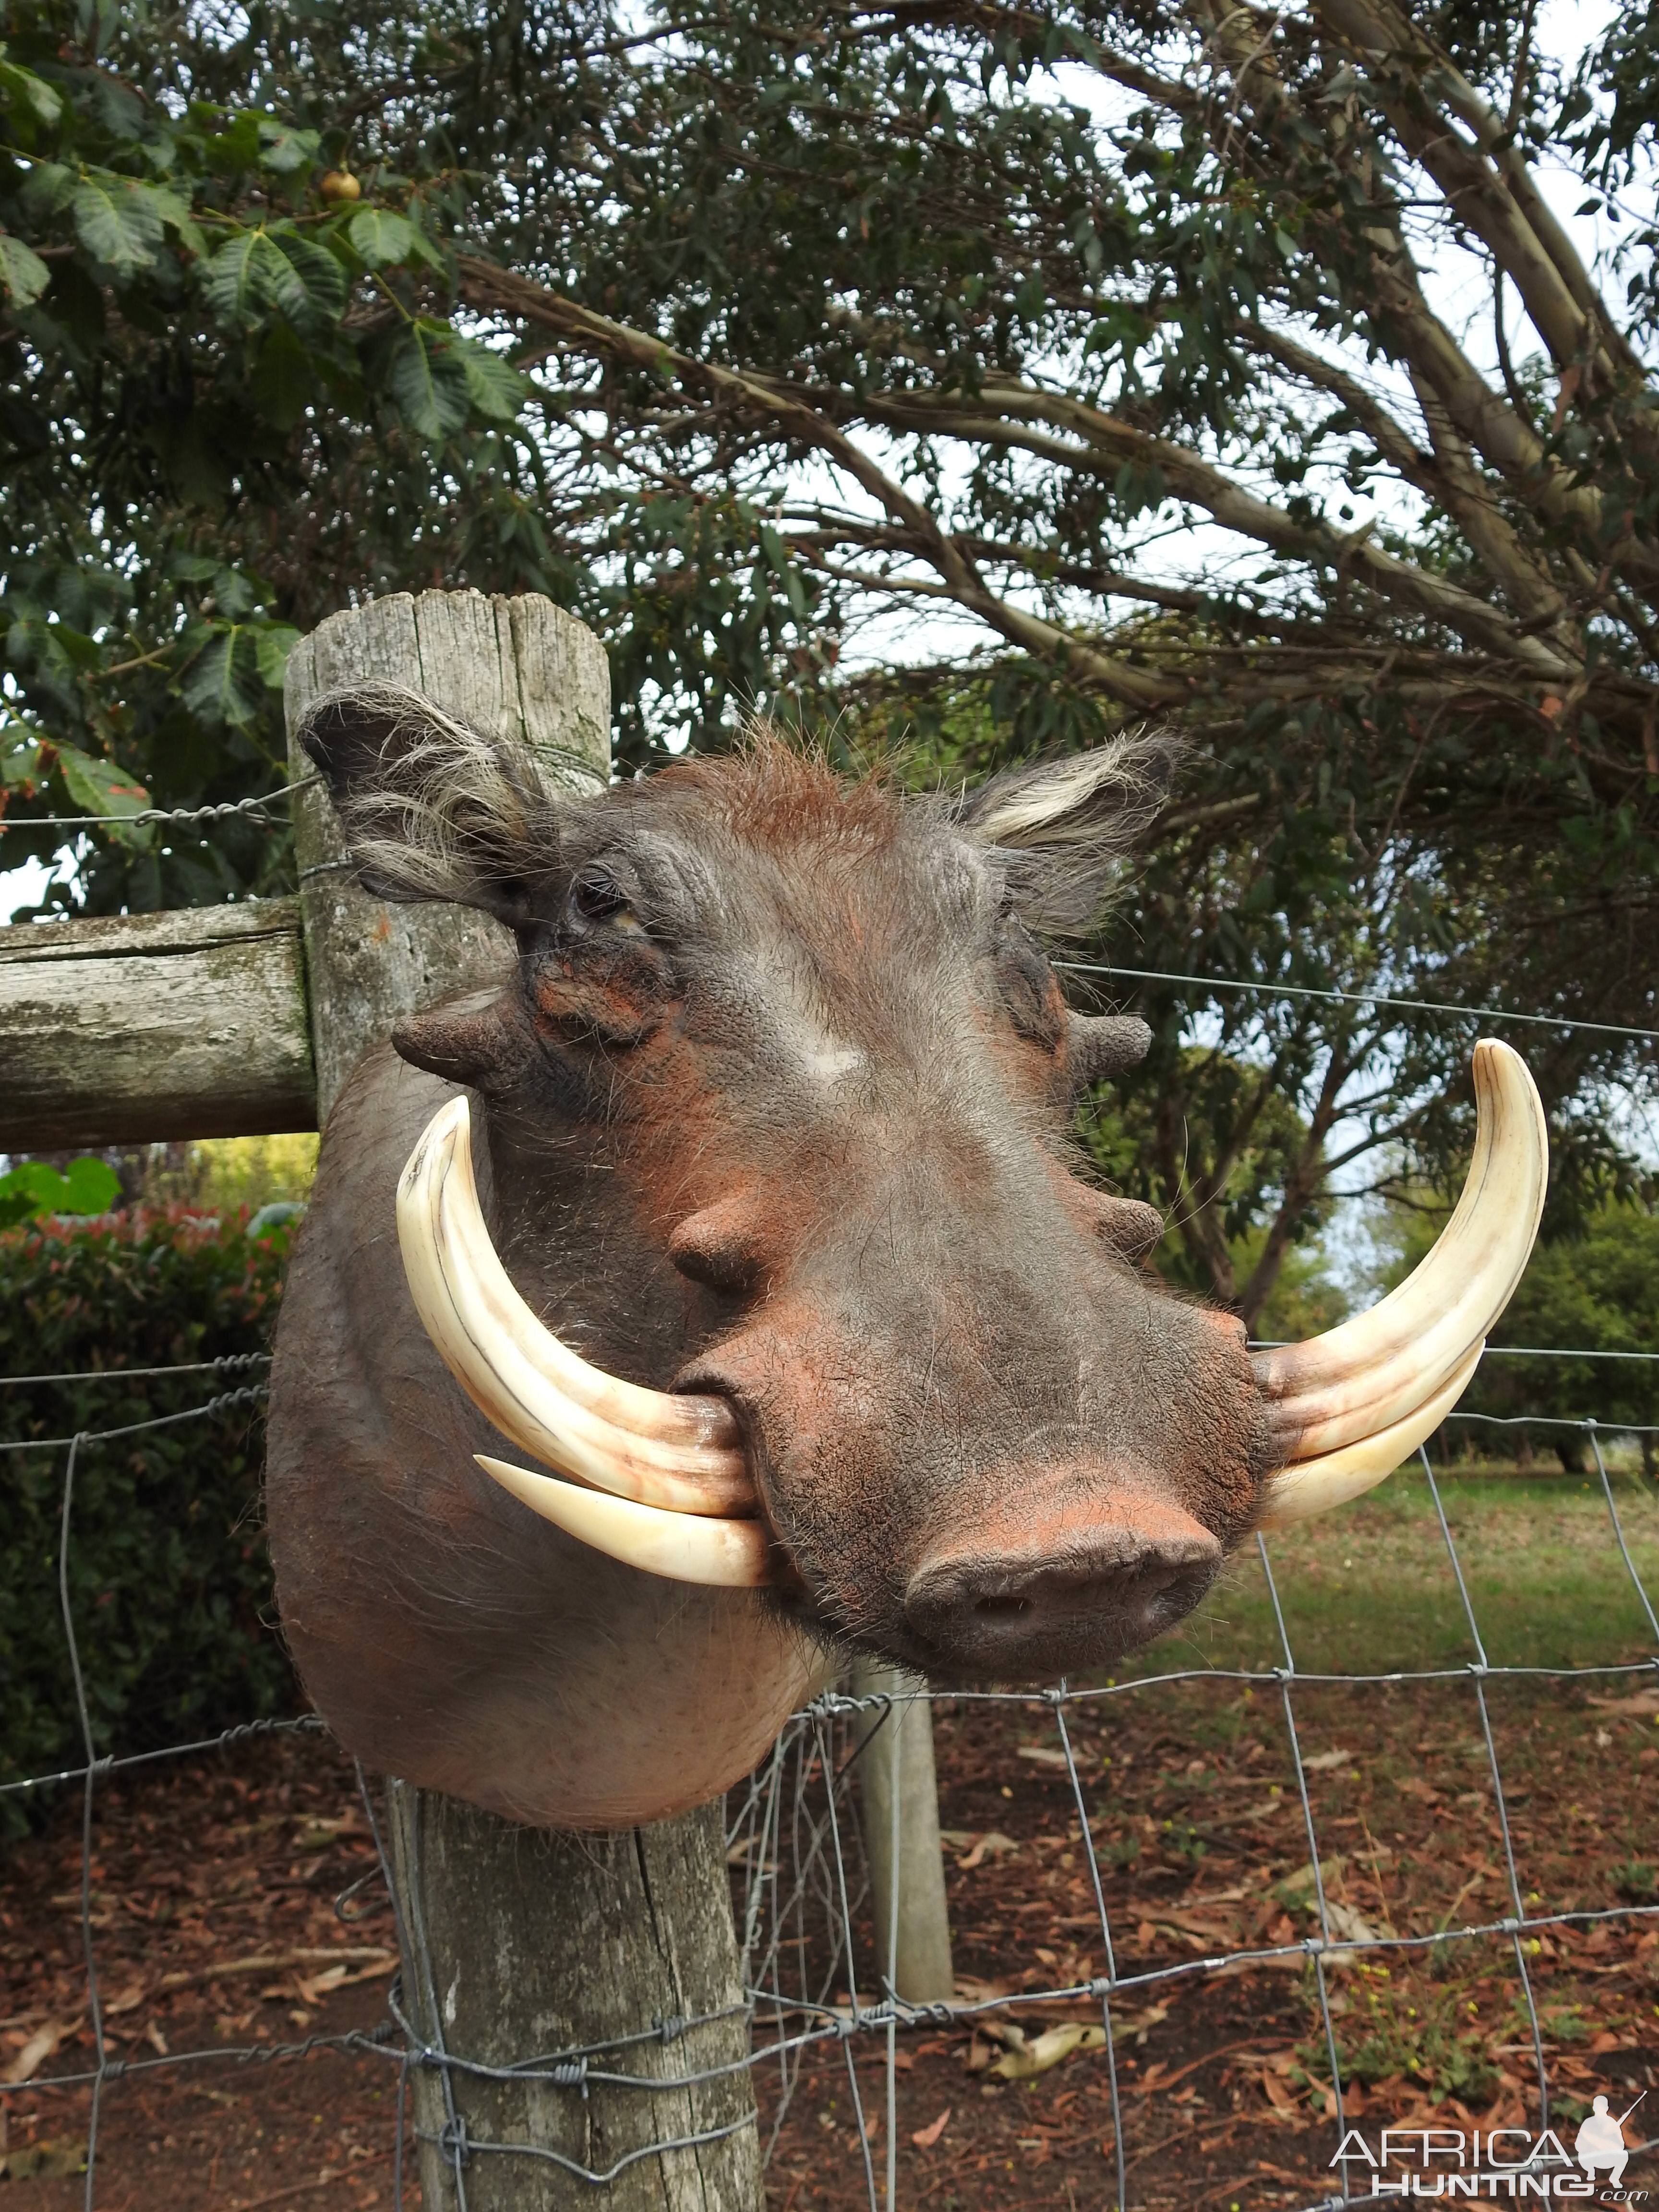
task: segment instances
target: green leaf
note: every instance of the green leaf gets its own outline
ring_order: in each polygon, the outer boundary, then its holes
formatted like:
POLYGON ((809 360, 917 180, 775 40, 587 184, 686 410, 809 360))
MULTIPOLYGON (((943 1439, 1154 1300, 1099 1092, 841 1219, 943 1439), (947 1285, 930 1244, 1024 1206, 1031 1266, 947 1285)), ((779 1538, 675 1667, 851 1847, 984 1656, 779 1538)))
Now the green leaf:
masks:
POLYGON ((137 779, 114 762, 89 755, 69 744, 59 741, 53 747, 59 773, 74 804, 89 816, 118 818, 108 824, 109 834, 119 842, 140 847, 150 842, 151 832, 146 824, 123 830, 118 824, 119 818, 133 817, 150 808, 150 794, 137 779))
POLYGON ((280 690, 283 686, 289 657, 301 641, 302 633, 294 627, 284 624, 271 624, 255 632, 256 660, 260 679, 268 690, 280 690))
POLYGON ((319 133, 314 131, 297 130, 263 120, 259 126, 259 164, 276 174, 288 175, 313 164, 319 155, 319 133))
POLYGON ((64 1178, 46 1163, 25 1162, 0 1177, 0 1229, 10 1228, 23 1221, 49 1214, 55 1210, 55 1201, 64 1187, 64 1178))
POLYGON ((120 1193, 119 1179, 106 1162, 95 1157, 85 1156, 71 1160, 62 1173, 44 1163, 27 1160, 0 1177, 0 1228, 9 1228, 27 1219, 61 1215, 91 1217, 107 1212, 120 1193))
POLYGON ((206 149, 218 169, 232 172, 257 167, 260 157, 262 118, 252 112, 244 112, 231 117, 222 131, 205 140, 206 149))
POLYGON ((457 344, 446 326, 418 322, 399 336, 392 351, 387 378, 393 398, 409 426, 421 436, 435 440, 459 431, 468 420, 471 404, 467 374, 457 344))
POLYGON ((182 244, 193 254, 201 258, 206 258, 208 246, 187 201, 168 186, 156 185, 149 188, 151 202, 164 224, 173 230, 182 244))
POLYGON ((22 724, 15 723, 0 729, 0 787, 6 790, 21 789, 30 793, 44 776, 45 768, 41 757, 41 741, 22 724))
POLYGON ((255 583, 236 568, 222 565, 216 569, 212 580, 211 600, 213 611, 226 619, 235 621, 250 612, 258 602, 259 593, 255 583))
POLYGON ((233 624, 217 629, 186 671, 180 690, 186 705, 210 727, 244 725, 254 720, 264 701, 252 634, 243 626, 233 624))
POLYGON ((334 324, 344 312, 349 295, 349 281, 346 270, 336 254, 299 233, 286 229, 271 234, 276 246, 293 268, 304 289, 313 322, 334 324))
POLYGON ((262 341, 250 388, 261 417, 285 434, 300 421, 317 389, 313 358, 290 325, 280 320, 275 323, 262 341))
POLYGON ((106 1213, 120 1193, 119 1177, 106 1161, 95 1157, 83 1156, 68 1162, 61 1177, 64 1188, 64 1200, 57 1211, 85 1217, 106 1213))
POLYGON ((67 622, 60 621, 46 625, 45 642, 48 653, 78 672, 88 672, 99 669, 102 663, 102 655, 96 640, 67 622))
POLYGON ((346 230, 353 247, 370 269, 396 264, 408 259, 416 248, 417 234, 414 226, 404 216, 374 206, 359 209, 352 216, 346 230))
POLYGON ((0 282, 16 307, 27 307, 41 296, 50 282, 51 270, 25 243, 4 233, 0 233, 0 282))
POLYGON ((161 202, 165 196, 155 188, 101 172, 91 172, 75 188, 72 204, 76 229, 86 250, 118 277, 129 277, 154 266, 164 235, 161 202))
POLYGON ((456 340, 455 348, 464 370, 468 394, 475 412, 487 418, 503 421, 516 420, 530 390, 529 381, 501 355, 471 340, 456 340))
POLYGON ((49 129, 59 120, 64 105, 56 90, 32 71, 9 61, 0 61, 0 103, 15 114, 20 111, 34 123, 49 129))
POLYGON ((216 575, 221 565, 212 556, 177 551, 167 556, 164 571, 169 579, 179 581, 205 581, 216 575))
POLYGON ((20 200, 23 211, 32 221, 43 221, 63 210, 75 196, 77 182, 75 172, 60 163, 36 161, 32 165, 21 187, 20 200))
POLYGON ((233 328, 247 328, 275 311, 294 322, 308 319, 312 306, 307 285, 289 257, 262 228, 239 233, 220 247, 202 272, 203 293, 217 319, 233 328))

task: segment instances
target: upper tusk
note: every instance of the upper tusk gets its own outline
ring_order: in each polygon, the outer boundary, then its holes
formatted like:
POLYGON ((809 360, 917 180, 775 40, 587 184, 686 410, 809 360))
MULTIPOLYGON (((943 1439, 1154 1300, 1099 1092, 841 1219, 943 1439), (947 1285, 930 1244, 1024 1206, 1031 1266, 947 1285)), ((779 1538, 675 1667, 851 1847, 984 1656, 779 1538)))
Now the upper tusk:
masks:
POLYGON ((764 1525, 757 1521, 700 1517, 669 1512, 568 1484, 483 1455, 477 1455, 477 1464, 526 1504, 579 1540, 633 1568, 667 1579, 717 1587, 756 1588, 773 1581, 769 1557, 769 1538, 764 1525))
POLYGON ((1284 1467, 1267 1479, 1259 1517, 1261 1528, 1281 1528, 1346 1503, 1380 1483, 1432 1434, 1472 1380, 1485 1344, 1476 1346, 1452 1376, 1434 1395, 1401 1420, 1372 1436, 1323 1455, 1284 1467))
POLYGON ((396 1200, 399 1242, 410 1291, 423 1325, 452 1372, 484 1415, 511 1440, 568 1474, 627 1498, 676 1513, 725 1516, 757 1510, 756 1494, 734 1414, 720 1398, 659 1392, 609 1376, 574 1352, 539 1322, 514 1285, 494 1249, 483 1220, 471 1166, 468 1101, 462 1095, 448 1102, 429 1121, 404 1170, 396 1200))
POLYGON ((1453 1376, 1473 1373, 1472 1358, 1506 1305, 1528 1262, 1540 1217, 1547 1179, 1547 1132, 1540 1101, 1525 1062, 1510 1047, 1488 1038, 1477 1044, 1473 1060, 1479 1123, 1474 1159, 1456 1210, 1434 1248, 1408 1279, 1377 1305, 1313 1340, 1255 1354, 1256 1376, 1272 1407, 1273 1429, 1284 1459, 1298 1462, 1322 1458, 1362 1442, 1376 1444, 1431 1401, 1438 1403, 1453 1376))

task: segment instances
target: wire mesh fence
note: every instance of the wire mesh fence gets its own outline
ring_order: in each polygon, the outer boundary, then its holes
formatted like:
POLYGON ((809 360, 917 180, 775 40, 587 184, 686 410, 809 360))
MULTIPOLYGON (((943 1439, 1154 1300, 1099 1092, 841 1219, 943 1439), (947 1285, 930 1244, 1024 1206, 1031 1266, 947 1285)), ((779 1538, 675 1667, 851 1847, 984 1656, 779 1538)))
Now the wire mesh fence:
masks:
MULTIPOLYGON (((1028 1693, 917 1692, 961 1730, 989 1716, 1039 1731, 1017 1754, 1039 1763, 1059 1792, 1049 1820, 1081 1933, 1067 1958, 1042 1947, 1003 1985, 963 1978, 950 2004, 910 2006, 874 1972, 855 1773, 859 1741, 895 1701, 826 1692, 789 1723, 766 1765, 729 1802, 728 1842, 750 2038, 738 2066, 753 2069, 766 2154, 772 2159, 833 2071, 848 2100, 851 2195, 878 2212, 906 2201, 901 2153, 910 2057, 901 2045, 931 2031, 969 2032, 969 2068, 1017 2081, 1041 2072, 1054 2049, 1092 2053, 1102 2124, 1085 2201, 1127 2208, 1161 2199, 1127 2105, 1146 2030, 1177 1993, 1286 1966, 1298 1973, 1311 2024, 1301 2069, 1334 2145, 1327 2192, 1300 2197, 1305 2212, 1380 2201, 1405 2189, 1353 2118, 1365 2105, 1352 2078, 1352 2000, 1338 1983, 1484 1945, 1502 1952, 1516 2022, 1520 2119, 1474 2141, 1492 2194, 1559 2194, 1580 2174, 1565 2145, 1537 1968, 1544 1943, 1605 1929, 1632 1951, 1659 1925, 1659 1896, 1551 1906, 1523 1871, 1492 1698, 1500 1686, 1538 1702, 1592 1686, 1659 1697, 1659 1614, 1616 1492, 1599 1425, 1454 1415, 1466 1428, 1542 1433, 1569 1428, 1588 1442, 1609 1545, 1640 1635, 1639 1656, 1579 1665, 1494 1659, 1431 1454, 1419 1454, 1424 1495, 1467 1655, 1458 1663, 1373 1672, 1303 1668, 1269 1540, 1255 1540, 1276 1648, 1264 1667, 1195 1665, 1028 1693), (1253 1941, 1206 1944, 1201 1915, 1186 1912, 1187 1956, 1148 1956, 1147 1929, 1171 1924, 1152 1893, 1157 1884, 1111 1844, 1116 1785, 1097 1742, 1105 1723, 1197 1686, 1254 1699, 1272 1718, 1304 1892, 1305 1932, 1270 1925, 1253 1941), (1305 1749, 1307 1701, 1324 1690, 1371 1697, 1427 1686, 1464 1700, 1485 1772, 1480 1797, 1493 1824, 1498 1908, 1406 1931, 1338 1894, 1343 1861, 1323 1832, 1317 1780, 1332 1759, 1305 1749)), ((619 2021, 605 2045, 526 2054, 521 2064, 495 2069, 421 2038, 395 1979, 383 2020, 370 2028, 137 2054, 118 2051, 108 2031, 93 1886, 99 1791, 118 1773, 227 1748, 259 1735, 306 1735, 321 1724, 306 1714, 126 1757, 98 1749, 71 1589, 77 1476, 88 1454, 154 1425, 221 1419, 261 1397, 246 1360, 181 1370, 233 1386, 156 1421, 4 1444, 0 1450, 60 1455, 63 1488, 56 1583, 82 1763, 3 1785, 7 1795, 80 1790, 79 1922, 91 2063, 43 2071, 22 2048, 7 2094, 76 2092, 86 2099, 84 2204, 99 2204, 100 2116, 111 2085, 134 2077, 285 2063, 325 2051, 374 2057, 397 2085, 391 2195, 400 2209, 410 2196, 410 2085, 416 2071, 506 2077, 577 2100, 601 2083, 659 2101, 708 2078, 694 2064, 641 2067, 641 2046, 694 2055, 702 2020, 619 2021)), ((598 2188, 617 2177, 540 2146, 470 2139, 452 2097, 440 2145, 461 2206, 480 2160, 540 2159, 598 2188)), ((379 1864, 336 1900, 348 1926, 362 1915, 365 1881, 390 1883, 374 1786, 357 1777, 379 1864)), ((623 2162, 693 2153, 726 2129, 666 2134, 623 2162)), ((422 1929, 398 1928, 403 1960, 422 1972, 422 1929)), ((992 1839, 954 1838, 964 1868, 992 1839)), ((366 1952, 347 1944, 316 1954, 343 1960, 366 1952)), ((1656 1501, 1638 1485, 1630 1495, 1647 1514, 1656 1501)))

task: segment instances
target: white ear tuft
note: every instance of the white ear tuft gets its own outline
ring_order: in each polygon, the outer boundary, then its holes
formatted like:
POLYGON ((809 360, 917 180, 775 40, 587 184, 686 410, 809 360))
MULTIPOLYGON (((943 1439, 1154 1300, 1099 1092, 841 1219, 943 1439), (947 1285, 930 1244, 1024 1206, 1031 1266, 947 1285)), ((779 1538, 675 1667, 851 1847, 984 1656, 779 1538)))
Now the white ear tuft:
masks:
POLYGON ((1124 856, 1151 823, 1166 798, 1181 747, 1173 732, 1152 727, 1121 736, 1087 753, 1015 769, 997 777, 965 801, 956 818, 966 836, 1006 854, 1009 889, 1014 905, 1034 927, 1054 935, 1086 930, 1097 917, 1124 856))
POLYGON ((1018 848, 1048 844, 1096 843, 1105 835, 1121 850, 1146 826, 1166 796, 1179 746, 1168 732, 1143 731, 1118 738, 1087 753, 1009 772, 994 779, 969 801, 962 825, 978 842, 1018 848))

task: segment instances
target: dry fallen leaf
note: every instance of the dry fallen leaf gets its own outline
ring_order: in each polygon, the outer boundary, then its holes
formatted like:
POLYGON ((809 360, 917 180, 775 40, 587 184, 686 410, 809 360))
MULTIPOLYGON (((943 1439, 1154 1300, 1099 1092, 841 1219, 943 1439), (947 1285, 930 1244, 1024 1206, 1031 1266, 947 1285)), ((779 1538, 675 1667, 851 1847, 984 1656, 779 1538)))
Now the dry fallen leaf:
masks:
POLYGON ((322 1996, 342 1986, 348 1978, 348 1968, 343 1965, 335 1965, 313 1976, 296 1976, 295 1985, 303 2003, 314 2008, 320 2002, 322 1996))
POLYGON ((1340 1883, 1348 1863, 1345 1855, 1334 1854, 1319 1863, 1317 1885, 1312 1862, 1304 1862, 1300 1868, 1273 1885, 1271 1894, 1285 1906, 1315 1904, 1321 1887, 1328 1895, 1340 1883))
POLYGON ((1028 2080, 1050 2069, 1079 2051, 1103 2048, 1106 2040, 1104 2027, 1070 2021, 1047 2030, 1019 2048, 1011 2050, 989 2069, 1002 2079, 1028 2080))
POLYGON ((951 2114, 951 2108, 947 2107, 939 2114, 934 2120, 923 2128, 913 2132, 911 2138, 913 2144, 919 2148, 930 2149, 938 2143, 945 2130, 951 2114))
POLYGON ((30 2036, 6 2070, 3 2079, 7 2086, 19 2086, 31 2081, 44 2063, 54 2055, 63 2042, 76 2032, 82 2023, 49 2021, 30 2036))
POLYGON ((1301 1762, 1304 1771, 1309 1772, 1319 1772, 1333 1771, 1343 1765, 1353 1764, 1357 1754, 1346 1748, 1336 1748, 1314 1756, 1304 1756, 1301 1762))
POLYGON ((1326 1913, 1332 1935, 1344 1942, 1370 1944, 1381 1940, 1384 1931, 1370 1924, 1354 1909, 1334 1899, 1327 1899, 1326 1913))
POLYGON ((991 1831, 981 1835, 966 1855, 957 1863, 960 1870, 971 1870, 978 1867, 988 1856, 1018 1856, 1019 1847, 1015 1841, 1000 1832, 991 1831))
POLYGON ((1262 2078, 1262 2087, 1270 2103, 1276 2111, 1288 2114, 1296 2111, 1296 2103, 1288 2088, 1279 2079, 1276 2072, 1270 2069, 1264 2072, 1262 2078))

